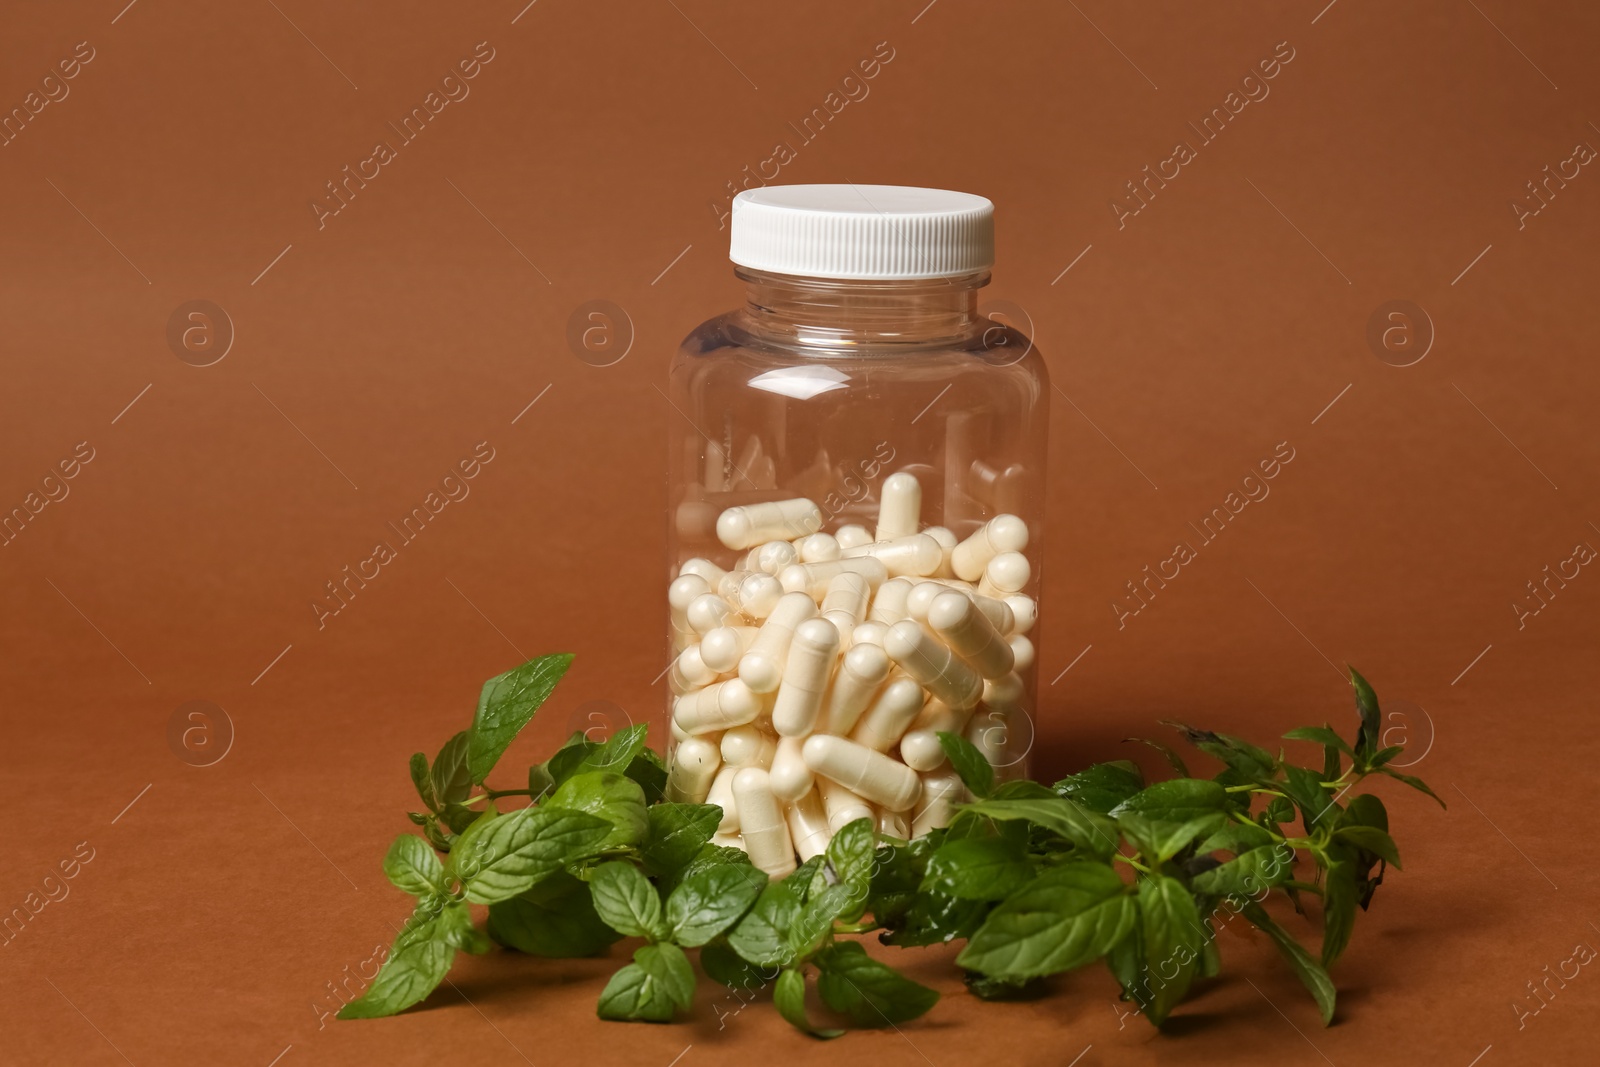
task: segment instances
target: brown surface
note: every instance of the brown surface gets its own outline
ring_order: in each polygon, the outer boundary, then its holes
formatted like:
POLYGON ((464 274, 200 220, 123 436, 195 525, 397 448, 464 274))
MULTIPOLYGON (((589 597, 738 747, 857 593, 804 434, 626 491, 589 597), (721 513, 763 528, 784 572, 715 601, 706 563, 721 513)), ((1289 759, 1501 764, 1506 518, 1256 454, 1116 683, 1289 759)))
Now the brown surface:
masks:
POLYGON ((1597 11, 1585 4, 1432 1, 1206 5, 831 4, 787 12, 693 1, 602 6, 509 0, 468 13, 436 4, 109 4, 12 6, 0 35, 7 109, 84 39, 96 56, 0 155, 5 363, 0 405, 0 505, 10 509, 83 440, 96 457, 1 555, 3 780, 11 821, 0 906, 16 907, 83 840, 94 859, 0 954, 7 1063, 258 1063, 360 1063, 629 1061, 660 1066, 767 1056, 914 1063, 1102 1063, 1574 1062, 1591 1054, 1600 977, 1578 977, 1519 1031, 1512 1003, 1596 929, 1593 694, 1600 677, 1600 580, 1586 569, 1521 629, 1510 603, 1582 541, 1598 545, 1594 266, 1600 179, 1587 168, 1521 230, 1507 202, 1595 130, 1597 11), (1034 1005, 982 1006, 960 992, 938 952, 909 965, 951 995, 922 1023, 824 1046, 795 1037, 764 1004, 717 1028, 708 988, 685 1026, 606 1027, 591 1012, 608 960, 544 964, 502 954, 465 964, 425 1009, 388 1022, 320 1026, 314 1002, 387 937, 406 906, 377 868, 409 802, 404 758, 464 725, 481 680, 534 652, 571 648, 579 663, 510 765, 536 757, 597 699, 657 719, 662 485, 665 357, 692 325, 740 300, 710 203, 883 40, 895 57, 780 179, 923 184, 982 192, 998 204, 1000 263, 990 295, 1027 308, 1058 384, 1043 679, 1050 679, 1038 763, 1047 774, 1128 752, 1117 740, 1171 714, 1263 739, 1307 720, 1347 721, 1349 695, 1330 664, 1355 662, 1409 719, 1419 766, 1451 808, 1389 790, 1407 870, 1386 883, 1335 975, 1343 995, 1331 1030, 1260 943, 1225 942, 1228 974, 1181 1011, 1171 1039, 1117 1018, 1107 977, 1089 972, 1034 1005), (483 439, 496 450, 470 491, 320 631, 308 603, 483 439), (1297 455, 1259 502, 1122 630, 1108 604, 1283 440, 1297 455), (1296 56, 1218 140, 1120 231, 1106 203, 1286 39, 1296 56), (485 39, 496 56, 429 128, 320 231, 307 202, 485 39), (163 333, 174 307, 198 297, 226 307, 239 335, 225 360, 202 369, 173 358, 163 333), (586 366, 564 343, 568 314, 591 298, 626 307, 639 336, 617 366, 586 366), (1398 369, 1368 349, 1367 317, 1393 298, 1425 306, 1439 335, 1423 361, 1398 369), (238 736, 214 767, 187 766, 168 745, 173 709, 199 698, 225 707, 238 736))

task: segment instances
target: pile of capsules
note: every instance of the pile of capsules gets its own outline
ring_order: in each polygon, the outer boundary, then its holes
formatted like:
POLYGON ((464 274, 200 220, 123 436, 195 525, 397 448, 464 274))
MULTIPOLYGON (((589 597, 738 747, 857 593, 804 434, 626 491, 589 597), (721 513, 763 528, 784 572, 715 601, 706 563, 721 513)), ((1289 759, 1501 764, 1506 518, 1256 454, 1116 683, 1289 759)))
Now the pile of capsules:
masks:
POLYGON ((724 814, 714 841, 746 850, 754 865, 777 879, 824 850, 834 831, 853 821, 870 817, 884 834, 907 839, 946 824, 964 791, 937 738, 940 732, 963 734, 996 766, 1005 766, 1009 718, 1026 714, 1024 677, 1034 664, 1034 646, 1026 635, 1037 618, 1036 600, 1024 594, 1033 572, 1025 555, 1028 527, 1017 515, 997 515, 961 541, 943 526, 920 529, 921 487, 915 476, 902 471, 883 480, 876 531, 851 523, 824 534, 818 504, 803 498, 735 506, 720 513, 715 532, 726 549, 746 553, 733 571, 700 557, 683 563, 668 592, 677 657, 670 667, 673 748, 667 792, 670 801, 719 804, 724 814))

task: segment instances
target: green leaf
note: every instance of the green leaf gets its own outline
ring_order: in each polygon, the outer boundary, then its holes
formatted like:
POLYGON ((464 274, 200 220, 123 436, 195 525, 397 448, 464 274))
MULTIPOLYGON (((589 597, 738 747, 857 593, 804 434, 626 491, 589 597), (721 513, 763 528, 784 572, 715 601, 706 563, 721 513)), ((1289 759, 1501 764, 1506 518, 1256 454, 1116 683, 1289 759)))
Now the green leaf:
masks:
POLYGON ((1340 826, 1362 826, 1373 827, 1386 832, 1390 829, 1386 808, 1381 799, 1373 794, 1358 794, 1350 799, 1339 821, 1340 826))
POLYGON ((662 802, 651 805, 648 810, 649 833, 640 854, 648 870, 657 874, 678 871, 688 864, 711 838, 722 818, 722 809, 715 805, 662 802))
POLYGON ((1163 863, 1216 832, 1228 823, 1228 815, 1221 813, 1214 813, 1184 822, 1171 822, 1148 818, 1133 811, 1118 816, 1118 826, 1123 835, 1153 864, 1163 863))
POLYGON ((1284 765, 1285 779, 1278 786, 1289 796, 1301 813, 1305 831, 1309 834, 1314 830, 1321 819, 1337 807, 1334 803, 1330 789, 1325 786, 1320 772, 1292 765, 1284 765))
POLYGON ((468 731, 462 731, 450 738, 441 749, 433 764, 431 771, 431 785, 440 810, 453 803, 464 801, 470 793, 473 782, 467 766, 468 731))
POLYGON ((1198 839, 1210 835, 1227 822, 1228 798, 1225 788, 1216 782, 1200 779, 1174 779, 1154 784, 1125 800, 1110 812, 1121 830, 1153 861, 1162 862, 1180 852, 1198 839))
POLYGON ((1378 769, 1382 773, 1426 794, 1440 804, 1441 808, 1447 808, 1445 802, 1436 794, 1419 778, 1401 773, 1388 766, 1383 766, 1378 769))
POLYGON ((732 989, 752 992, 765 987, 768 982, 776 976, 776 972, 768 973, 742 959, 728 944, 724 938, 716 938, 702 947, 699 956, 701 967, 707 975, 715 981, 732 989))
POLYGON ((1031 979, 1015 980, 991 977, 967 970, 963 975, 963 981, 968 991, 981 1000, 990 1001, 1020 1001, 1037 999, 1049 991, 1044 979, 1031 979))
POLYGON ((663 800, 668 776, 666 764, 660 756, 649 748, 645 748, 636 755, 627 766, 624 772, 626 776, 640 785, 649 804, 657 804, 663 800))
POLYGON ((439 809, 439 804, 431 779, 430 763, 425 753, 417 752, 412 755, 409 765, 410 776, 417 793, 429 811, 436 813, 439 809))
POLYGON ((640 723, 632 725, 620 731, 595 748, 588 751, 579 763, 575 773, 594 771, 613 771, 624 774, 645 745, 649 725, 640 723))
POLYGON ((424 913, 420 906, 417 914, 401 932, 372 983, 360 998, 344 1005, 338 1013, 340 1019, 378 1018, 393 1015, 425 999, 443 981, 457 950, 445 939, 448 931, 438 912, 420 921, 416 918, 424 913))
POLYGON ((613 861, 594 867, 589 883, 595 910, 602 920, 622 935, 656 939, 664 935, 661 901, 654 886, 631 862, 613 861))
POLYGON ((490 904, 519 895, 566 866, 594 854, 611 829, 609 822, 580 812, 531 807, 477 821, 459 838, 451 854, 450 873, 462 881, 467 901, 490 904))
POLYGON ((987 799, 960 809, 998 820, 1023 820, 1055 833, 1090 855, 1105 859, 1114 851, 1116 838, 1113 824, 1104 816, 1092 812, 1065 798, 1053 797, 1045 799, 987 799))
MULTIPOLYGON (((455 801, 450 801, 444 805, 438 819, 456 834, 464 833, 469 826, 482 816, 484 812, 455 801)), ((487 806, 484 811, 489 810, 487 806)))
POLYGON ((968 790, 976 797, 982 799, 992 792, 995 782, 995 770, 980 750, 960 734, 940 731, 937 736, 943 752, 968 790))
POLYGON ((884 943, 902 947, 913 947, 947 943, 972 937, 991 912, 990 902, 962 900, 940 893, 919 893, 903 913, 890 922, 879 921, 889 929, 879 937, 884 943))
POLYGON ((1363 849, 1399 869, 1402 868, 1396 844, 1386 831, 1374 827, 1357 825, 1342 827, 1334 832, 1334 840, 1363 849))
POLYGON ((1354 692, 1360 722, 1356 750, 1362 756, 1369 756, 1376 752, 1381 730, 1381 712, 1377 696, 1368 682, 1353 668, 1349 668, 1349 679, 1354 692))
POLYGON ((687 1009, 692 1001, 694 982, 693 972, 680 949, 672 945, 645 945, 635 952, 634 961, 617 972, 602 992, 597 1011, 600 1018, 618 1021, 670 1022, 677 1012, 687 1009))
POLYGON ((1354 753, 1350 746, 1329 726, 1324 725, 1320 727, 1310 726, 1296 728, 1282 735, 1286 739, 1307 741, 1326 746, 1331 746, 1354 759, 1354 753))
POLYGON ((1123 743, 1141 743, 1158 751, 1168 763, 1177 773, 1185 778, 1191 777, 1184 759, 1168 745, 1151 739, 1141 738, 1125 738, 1123 743))
POLYGON ((939 999, 938 993, 907 978, 889 966, 870 957, 859 942, 841 942, 829 946, 816 959, 820 972, 818 990, 822 1000, 830 1008, 847 1016, 860 1027, 874 1027, 898 1024, 925 1014, 939 999))
POLYGON ((570 666, 573 654, 559 653, 539 657, 485 682, 480 694, 466 755, 472 782, 482 783, 508 746, 532 718, 570 666))
POLYGON ((1115 761, 1095 765, 1055 783, 1053 789, 1058 794, 1093 812, 1104 814, 1144 788, 1143 776, 1136 764, 1129 761, 1115 761))
POLYGON ((489 905, 488 933, 497 942, 525 953, 548 958, 574 958, 596 955, 622 936, 601 920, 593 905, 588 884, 564 871, 548 876, 521 895, 489 905))
POLYGON ((1137 910, 1122 881, 1110 867, 1099 863, 1073 862, 1046 871, 994 909, 957 958, 958 965, 992 976, 1018 979, 1045 975, 1075 968, 1103 956, 1133 928, 1137 910))
POLYGON ((1141 879, 1136 896, 1149 1000, 1143 1008, 1150 1021, 1158 1027, 1184 998, 1199 967, 1204 948, 1205 932, 1192 895, 1182 882, 1164 875, 1153 875, 1141 879))
POLYGON ((802 971, 795 969, 785 969, 778 977, 774 992, 774 1002, 780 1013, 790 1024, 810 1036, 825 1039, 831 1039, 842 1035, 845 1031, 837 1029, 820 1029, 812 1026, 807 1016, 805 1006, 805 979, 802 971))
POLYGON ((746 961, 760 967, 787 966, 794 956, 789 941, 789 930, 800 917, 801 903, 794 889, 786 882, 768 883, 752 907, 727 935, 728 944, 746 961))
POLYGON ((1324 1026, 1331 1024, 1336 1004, 1336 990, 1326 970, 1313 958, 1311 954, 1276 923, 1259 903, 1252 902, 1245 905, 1242 912, 1249 921, 1269 936, 1296 975, 1311 993, 1317 1004, 1324 1026))
POLYGON ((1332 966, 1347 947, 1353 928, 1360 895, 1355 858, 1347 848, 1333 843, 1326 848, 1328 860, 1323 881, 1323 926, 1322 963, 1325 968, 1332 966))
POLYGON ((601 849, 640 844, 648 837, 650 824, 644 795, 640 786, 620 773, 606 771, 577 773, 563 782, 542 806, 584 812, 607 820, 614 827, 602 844, 601 849))
POLYGON ((1170 721, 1164 721, 1164 724, 1183 732, 1187 740, 1201 751, 1217 759, 1251 781, 1267 781, 1273 777, 1278 763, 1270 753, 1239 738, 1170 721))
POLYGON ((666 924, 675 943, 688 947, 703 945, 732 926, 754 903, 767 883, 767 875, 752 867, 722 865, 705 869, 682 880, 672 892, 666 903, 666 924))
POLYGON ((822 885, 808 896, 803 905, 800 914, 789 930, 789 941, 794 959, 804 961, 831 936, 835 921, 858 913, 864 898, 859 893, 858 888, 844 883, 828 884, 824 880, 822 885))
POLYGON ((1367 768, 1375 770, 1386 764, 1404 752, 1404 745, 1395 745, 1384 748, 1377 753, 1368 761, 1367 768))
POLYGON ((1001 900, 1025 884, 1034 872, 1021 843, 1000 837, 948 840, 931 855, 922 886, 924 890, 944 893, 957 898, 971 900, 1001 900))
POLYGON ((484 954, 490 949, 491 943, 485 932, 474 925, 469 908, 464 901, 452 900, 441 910, 439 918, 442 939, 453 948, 473 954, 484 954))
POLYGON ((399 836, 391 846, 383 861, 383 871, 393 884, 404 891, 418 897, 444 891, 444 869, 433 849, 421 838, 410 834, 399 836))
POLYGON ((1255 898, 1265 889, 1289 880, 1293 873, 1294 851, 1260 827, 1233 823, 1214 834, 1200 845, 1200 852, 1207 853, 1222 849, 1235 853, 1234 857, 1194 877, 1191 884, 1196 891, 1221 897, 1240 895, 1255 898))
POLYGON ((826 849, 826 858, 841 883, 851 888, 853 906, 841 916, 848 921, 858 917, 866 907, 870 893, 877 848, 875 827, 871 819, 863 818, 844 825, 830 840, 826 849))

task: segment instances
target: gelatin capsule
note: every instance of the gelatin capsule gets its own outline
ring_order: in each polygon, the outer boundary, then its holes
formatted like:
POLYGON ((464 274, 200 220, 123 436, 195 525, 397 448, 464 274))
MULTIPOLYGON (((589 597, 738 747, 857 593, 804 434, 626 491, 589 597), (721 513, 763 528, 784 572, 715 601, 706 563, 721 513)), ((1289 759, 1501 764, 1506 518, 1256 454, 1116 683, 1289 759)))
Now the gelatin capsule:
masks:
POLYGON ((700 636, 723 625, 734 609, 716 593, 708 592, 696 597, 689 605, 685 614, 690 627, 700 636))
POLYGON ((975 670, 968 666, 947 647, 914 620, 904 620, 891 627, 885 638, 885 648, 892 660, 899 664, 934 696, 953 708, 965 710, 975 705, 982 694, 983 680, 975 670))
POLYGON ((739 814, 736 800, 732 791, 733 776, 741 769, 724 763, 719 769, 714 777, 705 802, 720 807, 723 813, 717 829, 722 833, 736 833, 739 829, 739 814))
POLYGON ((798 737, 811 733, 815 725, 838 652, 840 636, 836 627, 826 619, 814 618, 801 622, 795 630, 772 712, 773 726, 781 736, 798 737))
POLYGON ((704 663, 700 645, 690 645, 677 655, 670 669, 668 678, 670 691, 679 696, 703 689, 717 680, 718 673, 704 663))
POLYGON ((719 540, 729 549, 742 550, 773 539, 792 540, 818 531, 822 524, 821 511, 814 502, 805 497, 786 500, 738 506, 727 509, 718 517, 716 530, 719 540))
POLYGON ((668 592, 671 626, 677 639, 693 640, 695 635, 688 621, 687 612, 690 605, 696 598, 710 591, 710 586, 704 578, 696 574, 688 574, 675 579, 669 586, 668 592))
POLYGON ((769 770, 769 787, 780 802, 791 803, 812 789, 814 782, 813 774, 802 757, 803 737, 779 737, 769 770))
POLYGON ((768 575, 776 576, 783 568, 796 563, 800 557, 794 545, 784 540, 768 541, 752 551, 753 559, 748 560, 749 569, 758 570, 768 575))
POLYGON ((942 526, 931 526, 921 531, 926 535, 933 538, 940 545, 943 555, 939 569, 935 572, 935 576, 943 578, 955 578, 952 563, 952 556, 958 540, 952 531, 942 526))
POLYGON ((849 736, 852 740, 874 751, 885 752, 896 744, 924 707, 926 695, 921 686, 909 677, 902 676, 887 685, 863 713, 849 736))
POLYGON ((1003 598, 1005 603, 1011 610, 1014 622, 1008 633, 1025 634, 1031 630, 1037 619, 1037 604, 1034 599, 1022 594, 1015 594, 1003 598))
POLYGON ((740 581, 729 599, 729 603, 743 615, 754 620, 761 620, 768 617, 783 594, 782 586, 774 576, 756 571, 747 575, 740 581))
MULTIPOLYGON (((802 564, 831 561, 840 558, 841 547, 835 536, 826 533, 818 532, 797 540, 793 546, 797 551, 797 561, 802 564)), ((775 574, 780 573, 780 568, 769 572, 775 574)), ((796 562, 793 558, 790 563, 796 562)))
POLYGON ((770 787, 768 772, 753 767, 739 769, 733 779, 732 791, 739 813, 740 834, 753 865, 776 880, 792 872, 797 865, 791 837, 780 807, 770 787))
POLYGON ((859 524, 844 524, 834 531, 834 536, 841 551, 846 550, 870 543, 874 539, 871 532, 859 524))
POLYGON ((888 627, 880 622, 862 622, 853 629, 850 640, 850 645, 873 644, 882 647, 888 627))
POLYGON ((817 777, 816 790, 822 801, 831 833, 836 833, 848 824, 863 818, 876 820, 876 812, 867 802, 843 785, 826 777, 817 777))
POLYGON ((833 577, 829 582, 821 607, 822 616, 835 625, 839 632, 842 640, 847 640, 858 623, 862 622, 871 598, 871 588, 865 577, 852 572, 844 572, 833 577))
POLYGON ((967 596, 954 591, 945 591, 933 600, 928 612, 928 621, 932 628, 954 652, 986 679, 1002 677, 1012 671, 1014 663, 1013 651, 985 616, 967 596))
POLYGON ((934 574, 942 564, 943 550, 937 541, 925 534, 914 533, 892 540, 880 540, 848 550, 842 555, 844 559, 874 558, 881 561, 891 576, 928 576, 934 574))
POLYGON ((707 584, 708 589, 716 589, 721 579, 726 575, 727 571, 709 560, 697 557, 684 562, 679 569, 679 577, 695 575, 701 577, 707 584))
POLYGON ((981 526, 970 536, 954 548, 951 559, 952 567, 957 577, 970 582, 976 582, 982 577, 988 564, 998 555, 1010 552, 1020 552, 1028 544, 1028 531, 1026 523, 1016 515, 1005 514, 994 517, 981 526))
POLYGON ((948 825, 954 813, 954 804, 960 801, 964 793, 964 787, 958 775, 950 773, 923 776, 923 788, 922 795, 913 812, 911 831, 912 836, 922 836, 935 829, 942 828, 948 825))
POLYGON ((946 758, 937 735, 942 732, 961 734, 972 714, 972 709, 959 710, 936 700, 929 702, 900 741, 900 758, 907 766, 918 772, 933 771, 945 763, 946 758))
POLYGON ((749 724, 730 728, 722 735, 720 743, 720 756, 723 763, 736 768, 750 766, 770 767, 776 747, 776 739, 756 726, 749 724))
POLYGON ((879 515, 874 539, 880 543, 916 534, 920 525, 922 494, 921 484, 913 474, 901 472, 885 478, 880 489, 879 515))
POLYGON ((779 686, 796 626, 816 615, 817 609, 814 599, 803 593, 785 593, 761 627, 749 649, 740 659, 738 669, 740 678, 756 693, 774 692, 779 686))
POLYGON ((721 764, 719 747, 710 740, 690 736, 675 748, 665 790, 666 799, 678 803, 699 804, 705 801, 712 782, 721 764))
POLYGON ((786 814, 791 837, 799 860, 803 862, 824 853, 832 834, 821 799, 815 790, 811 790, 788 806, 786 814))
POLYGON ((699 644, 701 658, 706 667, 720 674, 729 673, 736 669, 739 659, 750 647, 759 631, 755 626, 722 626, 705 633, 699 644))
POLYGON ((984 681, 982 701, 987 708, 1008 709, 1019 707, 1025 694, 1025 686, 1020 676, 1014 672, 997 679, 984 681))
POLYGON ((1035 648, 1032 641, 1024 635, 1018 634, 1008 640, 1013 653, 1014 669, 1020 673, 1028 671, 1033 665, 1035 661, 1035 648))
POLYGON ((877 829, 879 834, 886 837, 902 840, 908 840, 910 835, 908 822, 903 814, 886 810, 879 812, 877 829))
POLYGON ((805 762, 817 774, 834 780, 864 799, 881 805, 891 811, 905 811, 912 807, 920 794, 921 782, 915 771, 889 757, 857 743, 833 735, 817 734, 806 739, 802 751, 805 762))
POLYGON ((914 582, 903 578, 896 578, 885 582, 878 587, 872 598, 868 614, 868 621, 878 623, 888 627, 908 617, 907 601, 914 588, 914 582))
POLYGON ((890 664, 887 654, 880 645, 868 643, 853 647, 841 658, 839 667, 825 697, 818 727, 821 731, 842 736, 848 736, 888 675, 890 664))
POLYGON ((778 576, 785 592, 804 592, 814 601, 819 601, 825 596, 828 583, 838 574, 848 572, 856 573, 866 578, 871 586, 877 588, 888 579, 887 567, 879 560, 868 556, 857 558, 847 558, 810 564, 799 564, 788 567, 778 576))
POLYGON ((676 698, 673 715, 674 721, 689 734, 696 735, 746 724, 753 721, 761 711, 762 704, 758 696, 740 679, 735 678, 713 684, 676 698))
POLYGON ((1024 555, 1017 552, 1007 552, 996 556, 989 562, 978 585, 978 593, 987 596, 1002 598, 1018 593, 1027 585, 1031 575, 1031 566, 1024 555))

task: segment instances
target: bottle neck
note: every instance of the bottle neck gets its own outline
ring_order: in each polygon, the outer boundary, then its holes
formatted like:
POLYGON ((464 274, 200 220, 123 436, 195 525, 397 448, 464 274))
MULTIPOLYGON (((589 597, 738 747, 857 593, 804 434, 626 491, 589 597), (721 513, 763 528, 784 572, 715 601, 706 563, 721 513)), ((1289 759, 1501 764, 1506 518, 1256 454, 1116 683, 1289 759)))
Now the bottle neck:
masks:
POLYGON ((747 303, 741 319, 752 335, 765 342, 825 354, 851 352, 867 347, 905 349, 958 345, 982 334, 986 320, 978 312, 978 290, 990 280, 987 270, 954 277, 907 281, 847 280, 778 275, 736 267, 736 274, 747 284, 747 303))

